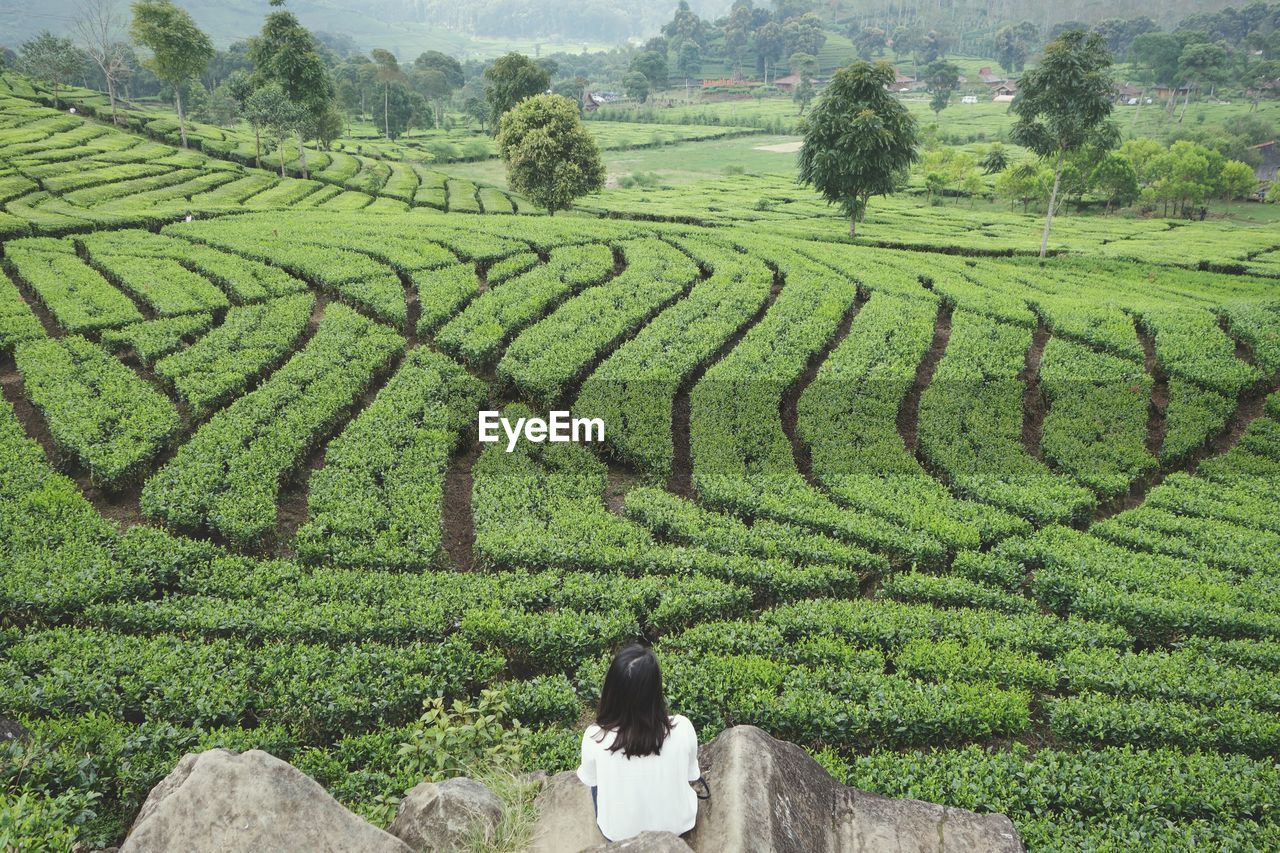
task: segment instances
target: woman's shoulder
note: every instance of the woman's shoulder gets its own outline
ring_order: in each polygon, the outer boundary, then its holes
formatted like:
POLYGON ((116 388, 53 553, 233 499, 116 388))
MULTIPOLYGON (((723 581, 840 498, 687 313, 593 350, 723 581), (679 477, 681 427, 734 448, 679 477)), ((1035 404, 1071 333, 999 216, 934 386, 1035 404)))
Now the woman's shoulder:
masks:
POLYGON ((696 737, 696 731, 692 722, 683 715, 675 714, 670 716, 671 726, 671 732, 685 732, 696 737))

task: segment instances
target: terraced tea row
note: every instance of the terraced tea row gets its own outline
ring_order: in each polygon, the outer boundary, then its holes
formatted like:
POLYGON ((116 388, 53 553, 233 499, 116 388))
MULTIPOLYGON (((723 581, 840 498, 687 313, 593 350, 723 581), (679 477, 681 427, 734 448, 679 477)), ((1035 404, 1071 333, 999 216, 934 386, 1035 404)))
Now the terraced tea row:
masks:
POLYGON ((62 234, 123 225, 152 226, 194 214, 261 209, 371 210, 401 212, 417 207, 475 213, 533 212, 531 204, 494 187, 479 187, 416 164, 385 162, 334 154, 351 162, 351 168, 314 156, 321 166, 311 179, 286 177, 250 164, 225 161, 215 146, 210 154, 176 148, 176 140, 166 144, 8 95, 0 95, 0 203, 0 235, 62 234))
POLYGON ((1224 841, 1280 833, 1268 791, 1280 735, 1280 515, 1280 308, 1268 281, 1153 265, 954 258, 667 223, 574 218, 297 212, 242 213, 168 226, 5 241, 0 301, 0 713, 28 727, 41 784, 96 804, 95 839, 117 838, 149 788, 183 751, 219 744, 266 748, 299 764, 367 814, 402 784, 396 750, 426 695, 467 696, 496 685, 530 731, 522 744, 531 766, 560 766, 576 760, 577 726, 613 646, 643 636, 661 651, 672 702, 708 735, 731 722, 753 723, 809 746, 844 777, 886 792, 918 791, 957 805, 1004 803, 1034 846, 1075 849, 1123 838, 1130 829, 1224 841), (471 450, 477 409, 529 416, 553 403, 606 420, 604 445, 528 443, 471 450), (912 774, 930 766, 986 770, 945 791, 912 774), (1100 761, 1151 782, 1117 791, 1094 783, 1100 761), (1222 796, 1221 772, 1251 780, 1207 819, 1198 798, 1222 796), (112 511, 107 498, 136 501, 137 525, 123 531, 94 508, 112 511), (1010 742, 1038 747, 1025 775, 1009 779, 1010 742), (468 524, 475 539, 463 573, 449 559, 468 524))

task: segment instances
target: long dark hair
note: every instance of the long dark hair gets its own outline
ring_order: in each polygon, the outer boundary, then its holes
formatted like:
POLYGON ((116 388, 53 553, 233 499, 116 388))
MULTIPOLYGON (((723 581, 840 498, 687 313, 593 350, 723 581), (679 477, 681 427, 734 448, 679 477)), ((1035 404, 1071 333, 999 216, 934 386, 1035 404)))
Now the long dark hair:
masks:
POLYGON ((672 727, 664 695, 660 670, 656 656, 651 648, 638 644, 625 646, 616 654, 605 677, 597 714, 597 724, 602 730, 614 732, 613 741, 609 748, 610 752, 622 751, 628 757, 659 754, 663 744, 672 727))

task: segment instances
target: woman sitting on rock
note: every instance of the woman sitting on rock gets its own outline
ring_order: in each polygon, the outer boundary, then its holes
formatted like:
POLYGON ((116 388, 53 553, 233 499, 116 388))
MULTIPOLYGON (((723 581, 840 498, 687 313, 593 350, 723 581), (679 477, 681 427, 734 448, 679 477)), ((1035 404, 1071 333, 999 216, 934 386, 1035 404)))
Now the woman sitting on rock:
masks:
POLYGON ((588 727, 583 737, 578 778, 591 789, 599 829, 610 842, 625 839, 649 830, 682 834, 693 829, 697 815, 697 796, 690 784, 700 778, 697 737, 693 725, 685 716, 668 714, 657 657, 650 648, 630 644, 615 655, 604 681, 595 725, 588 727))

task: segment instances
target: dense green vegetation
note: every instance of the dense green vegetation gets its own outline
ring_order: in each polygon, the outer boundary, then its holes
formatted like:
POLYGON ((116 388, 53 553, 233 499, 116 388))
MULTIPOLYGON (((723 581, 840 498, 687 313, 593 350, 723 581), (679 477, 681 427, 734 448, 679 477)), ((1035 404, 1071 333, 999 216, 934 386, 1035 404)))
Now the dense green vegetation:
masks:
MULTIPOLYGON (((399 753, 428 698, 473 698, 492 687, 521 724, 525 767, 568 767, 610 651, 631 638, 656 644, 673 705, 709 739, 725 726, 750 722, 803 745, 844 781, 878 792, 1009 814, 1033 850, 1274 848, 1280 841, 1275 791, 1280 739, 1280 241, 1266 204, 1199 222, 1196 207, 1229 203, 1227 164, 1246 155, 1248 105, 1191 101, 1185 126, 1161 103, 1142 108, 1101 174, 1080 167, 1099 151, 1062 157, 1065 198, 1040 261, 1046 164, 1010 142, 1006 107, 897 101, 921 126, 921 161, 850 237, 848 216, 796 182, 790 156, 751 174, 724 156, 757 141, 722 137, 790 121, 800 107, 783 98, 603 109, 586 126, 614 182, 554 218, 432 144, 494 152, 485 130, 436 127, 390 133, 394 93, 454 79, 448 56, 402 65, 391 55, 371 62, 370 103, 327 141, 289 122, 212 122, 193 87, 186 149, 173 112, 121 98, 113 125, 107 95, 5 73, 0 90, 0 712, 30 736, 0 745, 0 816, 46 844, 118 842, 148 791, 186 750, 263 747, 303 768, 358 812, 380 820, 418 776, 399 753), (603 444, 476 444, 479 409, 526 417, 554 405, 607 423, 603 444), (641 151, 652 162, 701 146, 682 180, 616 173, 616 148, 655 144, 654 133, 704 141, 641 151), (1120 201, 1111 177, 1132 168, 1134 197, 1120 201), (1035 187, 1008 192, 1021 167, 1035 187)), ((784 15, 743 32, 736 59, 749 68, 770 24, 792 41, 816 36, 784 15)), ((829 38, 874 57, 880 10, 829 38)), ((452 85, 417 108, 443 126, 468 94, 452 85)), ((706 35, 709 62, 732 61, 732 17, 706 35)), ((627 56, 627 73, 660 76, 658 44, 627 56)), ((682 7, 665 38, 675 79, 680 27, 699 28, 682 7)), ((1021 33, 988 36, 1016 66, 1021 33)), ((765 54, 771 76, 791 58, 765 54)))

